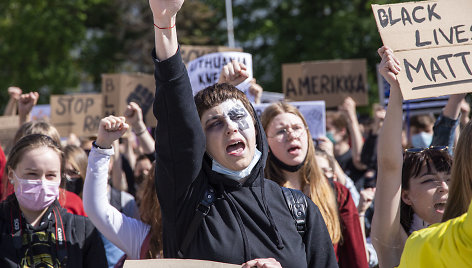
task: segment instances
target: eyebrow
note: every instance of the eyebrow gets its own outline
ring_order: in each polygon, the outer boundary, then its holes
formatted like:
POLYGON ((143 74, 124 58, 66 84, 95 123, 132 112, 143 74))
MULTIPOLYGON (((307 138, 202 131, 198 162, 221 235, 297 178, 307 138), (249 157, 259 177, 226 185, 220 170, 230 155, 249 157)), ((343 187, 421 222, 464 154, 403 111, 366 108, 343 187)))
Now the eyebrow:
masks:
POLYGON ((215 115, 205 121, 205 125, 207 125, 209 121, 217 119, 224 117, 226 116, 223 115, 215 115))

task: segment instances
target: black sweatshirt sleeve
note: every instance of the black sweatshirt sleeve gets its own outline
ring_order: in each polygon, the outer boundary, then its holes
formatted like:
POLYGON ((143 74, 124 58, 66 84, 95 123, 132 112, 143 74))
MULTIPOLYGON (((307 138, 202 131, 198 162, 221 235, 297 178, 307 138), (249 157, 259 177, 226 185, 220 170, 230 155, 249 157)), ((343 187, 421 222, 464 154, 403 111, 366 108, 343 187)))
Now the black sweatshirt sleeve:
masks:
POLYGON ((183 203, 184 197, 190 186, 201 170, 205 146, 205 138, 193 98, 192 90, 187 71, 181 57, 179 49, 175 55, 164 61, 158 61, 154 50, 152 54, 155 66, 156 92, 153 107, 154 114, 158 121, 156 132, 156 187, 163 214, 174 218, 183 203))
POLYGON ((307 225, 307 232, 304 236, 305 247, 307 259, 308 267, 312 268, 315 267, 338 267, 334 250, 327 228, 318 207, 312 202, 308 202, 307 225))

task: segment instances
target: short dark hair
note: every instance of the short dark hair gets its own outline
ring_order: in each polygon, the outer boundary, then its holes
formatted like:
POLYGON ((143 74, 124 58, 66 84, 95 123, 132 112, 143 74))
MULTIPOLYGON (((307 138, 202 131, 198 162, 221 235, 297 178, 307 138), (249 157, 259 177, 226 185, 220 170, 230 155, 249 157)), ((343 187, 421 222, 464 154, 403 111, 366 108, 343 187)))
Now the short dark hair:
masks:
MULTIPOLYGON (((405 153, 404 156, 402 171, 402 190, 409 190, 410 182, 411 178, 419 176, 422 167, 425 165, 429 172, 433 167, 438 172, 444 172, 449 173, 452 165, 452 157, 449 155, 447 150, 439 150, 427 149, 418 153, 405 153)), ((411 206, 407 205, 401 198, 400 215, 400 222, 407 234, 410 235, 410 230, 414 212, 411 206)))
POLYGON ((194 99, 200 119, 204 112, 222 103, 227 100, 232 99, 240 100, 244 106, 250 113, 254 123, 256 122, 255 114, 249 101, 244 93, 232 85, 225 83, 215 84, 204 89, 200 91, 194 96, 194 99))

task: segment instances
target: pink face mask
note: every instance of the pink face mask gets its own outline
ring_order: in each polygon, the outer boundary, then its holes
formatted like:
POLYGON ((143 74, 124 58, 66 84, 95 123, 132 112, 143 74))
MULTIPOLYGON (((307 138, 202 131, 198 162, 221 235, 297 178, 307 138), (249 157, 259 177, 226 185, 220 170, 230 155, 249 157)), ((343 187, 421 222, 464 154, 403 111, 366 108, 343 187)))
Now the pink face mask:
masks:
POLYGON ((16 198, 21 206, 27 209, 34 211, 39 211, 44 209, 53 203, 57 198, 59 194, 59 189, 60 181, 56 182, 47 180, 30 180, 18 178, 14 171, 13 173, 17 181, 14 185, 16 198))

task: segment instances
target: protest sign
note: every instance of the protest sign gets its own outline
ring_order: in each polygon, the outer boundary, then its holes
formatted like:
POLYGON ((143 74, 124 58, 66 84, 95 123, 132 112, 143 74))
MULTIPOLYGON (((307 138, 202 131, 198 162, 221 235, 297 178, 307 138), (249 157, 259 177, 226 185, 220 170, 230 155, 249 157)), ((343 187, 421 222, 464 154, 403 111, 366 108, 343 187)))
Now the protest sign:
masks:
POLYGON ((189 62, 188 67, 188 72, 193 92, 194 95, 201 90, 218 82, 221 70, 225 65, 233 60, 243 63, 247 68, 247 72, 249 76, 244 82, 236 87, 245 93, 252 102, 254 97, 247 93, 250 83, 253 77, 252 58, 252 54, 241 52, 218 52, 205 55, 189 62))
MULTIPOLYGON (((317 138, 321 136, 325 136, 326 134, 325 105, 325 101, 305 101, 301 102, 289 102, 294 106, 301 112, 305 119, 308 125, 309 130, 313 138, 317 138)), ((253 104, 255 110, 259 118, 263 112, 270 104, 264 104, 253 104)))
POLYGON ((472 58, 472 9, 472 0, 450 0, 446 1, 431 1, 413 2, 385 5, 371 5, 383 44, 391 48, 400 62, 401 71, 397 76, 402 92, 403 98, 407 100, 468 92, 472 87, 472 72, 471 68, 472 58))
MULTIPOLYGON (((403 110, 405 114, 413 115, 420 114, 426 114, 430 113, 439 114, 447 103, 449 95, 444 96, 418 99, 412 100, 403 100, 403 110)), ((390 85, 380 73, 377 67, 377 73, 379 96, 379 102, 382 106, 386 108, 388 104, 389 100, 390 92, 390 85)))
POLYGON ((42 120, 46 121, 50 121, 50 105, 48 104, 42 104, 40 105, 36 105, 32 108, 31 115, 31 120, 34 121, 42 120))
POLYGON ((103 116, 113 115, 118 116, 122 116, 124 113, 129 102, 135 102, 140 106, 143 112, 143 117, 144 121, 148 127, 155 127, 157 122, 154 116, 152 107, 154 99, 155 89, 155 80, 153 75, 145 74, 102 74, 102 78, 103 110, 103 116))
POLYGON ((151 260, 126 260, 123 267, 126 268, 151 268, 155 267, 166 268, 172 268, 176 267, 183 268, 238 268, 242 265, 227 264, 218 262, 201 260, 179 259, 153 259, 151 260))
POLYGON ((224 52, 231 51, 242 52, 242 48, 234 48, 222 46, 199 46, 185 45, 181 45, 180 48, 181 54, 183 61, 186 65, 191 61, 195 59, 204 55, 216 52, 224 52))
POLYGON ((355 100, 356 104, 360 106, 368 104, 367 80, 367 67, 365 58, 355 60, 314 61, 291 64, 282 64, 283 91, 286 100, 297 101, 320 100, 324 100, 327 107, 335 107, 341 104, 346 96, 350 96, 355 100))
POLYGON ((92 93, 85 94, 63 95, 51 95, 50 100, 51 112, 51 122, 57 129, 61 137, 65 137, 72 133, 73 133, 80 137, 83 136, 93 136, 97 134, 99 123, 103 116, 102 107, 102 94, 92 93))
POLYGON ((16 133, 19 127, 19 116, 15 115, 16 116, 0 116, 0 144, 5 154, 7 154, 13 144, 13 140, 16 133))

